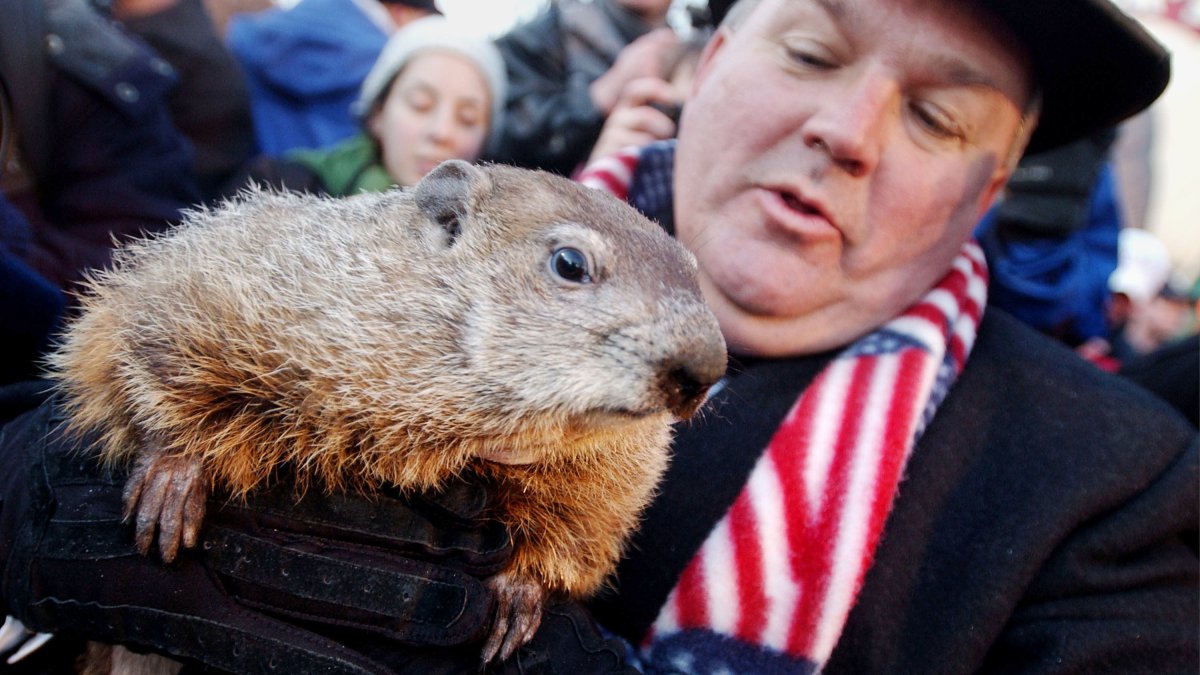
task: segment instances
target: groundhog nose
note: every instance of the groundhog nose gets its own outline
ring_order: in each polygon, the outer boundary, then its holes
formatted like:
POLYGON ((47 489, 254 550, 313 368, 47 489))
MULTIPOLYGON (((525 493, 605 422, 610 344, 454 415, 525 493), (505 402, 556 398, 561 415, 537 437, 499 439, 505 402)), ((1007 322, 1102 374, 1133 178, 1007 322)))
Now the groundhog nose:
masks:
POLYGON ((666 406, 680 420, 688 419, 704 402, 709 388, 723 376, 726 366, 726 356, 725 343, 718 335, 717 340, 709 339, 698 340, 682 357, 665 364, 660 382, 660 389, 664 396, 666 406))

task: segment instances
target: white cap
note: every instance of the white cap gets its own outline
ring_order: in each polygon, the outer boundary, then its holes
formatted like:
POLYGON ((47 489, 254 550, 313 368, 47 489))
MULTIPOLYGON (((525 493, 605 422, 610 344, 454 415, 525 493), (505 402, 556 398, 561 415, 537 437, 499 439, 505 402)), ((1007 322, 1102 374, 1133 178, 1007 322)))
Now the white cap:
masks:
POLYGON ((1171 273, 1171 264, 1167 248, 1163 242, 1151 233, 1143 229, 1134 227, 1126 227, 1120 231, 1118 245, 1118 265, 1108 280, 1109 290, 1114 293, 1123 293, 1138 302, 1146 302, 1157 296, 1166 284, 1171 273))
POLYGON ((489 128, 489 136, 500 127, 504 110, 507 87, 507 79, 503 57, 490 39, 464 31, 442 16, 428 16, 406 24, 390 38, 363 82, 358 100, 354 104, 353 112, 360 118, 365 118, 379 98, 383 95, 401 70, 417 52, 428 49, 439 49, 451 51, 468 59, 477 67, 490 91, 492 106, 489 128))

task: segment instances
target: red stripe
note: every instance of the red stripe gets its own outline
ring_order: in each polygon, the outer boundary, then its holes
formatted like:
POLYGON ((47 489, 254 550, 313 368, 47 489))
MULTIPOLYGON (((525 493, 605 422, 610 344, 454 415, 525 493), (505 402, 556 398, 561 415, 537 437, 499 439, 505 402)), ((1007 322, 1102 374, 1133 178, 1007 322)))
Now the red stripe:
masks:
POLYGON ((945 332, 946 328, 946 315, 936 306, 927 302, 921 302, 911 307, 905 312, 904 316, 911 318, 916 318, 923 319, 931 324, 940 332, 945 332))
POLYGON ((730 528, 735 562, 738 573, 738 598, 740 610, 739 622, 735 630, 738 637, 746 642, 757 643, 766 623, 766 601, 763 582, 762 544, 759 538, 761 533, 751 503, 749 490, 743 490, 730 511, 730 528))
POLYGON ((581 176, 581 181, 586 180, 598 181, 604 184, 604 189, 618 198, 624 200, 627 198, 628 185, 608 170, 598 168, 581 176))
POLYGON ((681 576, 677 589, 678 625, 682 628, 703 627, 709 625, 704 583, 703 557, 698 553, 692 560, 681 576))
POLYGON ((850 470, 860 427, 860 420, 865 411, 870 385, 878 359, 874 357, 860 357, 855 361, 844 409, 833 413, 839 415, 841 423, 834 445, 834 456, 829 478, 825 486, 825 496, 817 522, 804 533, 805 544, 796 551, 796 576, 805 582, 789 634, 787 650, 792 654, 807 655, 812 653, 813 643, 827 592, 836 535, 842 522, 850 470))
POLYGON ((965 274, 957 268, 952 268, 940 282, 937 287, 951 294, 956 298, 960 298, 964 296, 967 283, 967 278, 965 274))
POLYGON ((775 434, 767 451, 776 468, 780 484, 784 520, 791 525, 786 532, 789 549, 794 554, 803 554, 804 533, 811 517, 808 506, 809 501, 802 475, 804 462, 807 458, 807 449, 811 439, 813 422, 816 418, 817 406, 827 387, 828 376, 823 372, 817 377, 797 403, 794 412, 775 434))
POLYGON ((966 346, 962 339, 958 334, 954 334, 950 338, 948 346, 957 372, 961 372, 965 363, 966 353, 966 346))

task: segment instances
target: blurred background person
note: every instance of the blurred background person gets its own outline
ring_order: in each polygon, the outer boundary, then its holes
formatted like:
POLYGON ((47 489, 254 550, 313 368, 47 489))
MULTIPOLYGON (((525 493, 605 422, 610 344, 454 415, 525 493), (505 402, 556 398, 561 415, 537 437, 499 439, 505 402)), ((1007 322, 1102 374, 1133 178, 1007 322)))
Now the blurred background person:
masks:
POLYGON ((1117 266, 1119 233, 1123 226, 1122 211, 1109 156, 1117 132, 1110 128, 1067 145, 1022 157, 999 202, 983 217, 975 232, 988 260, 991 292, 989 301, 1041 332, 1072 347, 1107 335, 1106 308, 1109 297, 1108 279, 1117 266))
POLYGON ((351 109, 366 75, 393 33, 416 20, 439 12, 432 0, 302 0, 290 8, 277 7, 258 13, 233 15, 228 23, 227 44, 244 70, 248 85, 256 139, 260 153, 279 155, 294 148, 323 148, 354 135, 360 129, 351 109))
POLYGON ((63 314, 70 309, 70 293, 87 270, 108 265, 115 244, 126 239, 167 229, 180 218, 182 210, 200 199, 189 142, 174 126, 165 98, 177 79, 176 71, 142 42, 95 10, 87 0, 16 0, 6 3, 0 27, 0 272, 0 313, 3 321, 4 361, 0 381, 5 383, 31 377, 63 314))
POLYGON ((497 128, 499 141, 486 159, 568 175, 585 161, 599 137, 604 121, 618 104, 625 86, 635 79, 650 77, 662 80, 665 60, 678 41, 674 31, 665 23, 671 0, 559 0, 550 3, 541 14, 496 39, 506 64, 510 84, 504 125, 497 128))
POLYGON ((5 124, 6 152, 0 184, 7 199, 28 223, 30 235, 24 262, 60 289, 69 290, 87 269, 106 266, 115 241, 167 228, 179 220, 181 210, 197 203, 201 197, 193 169, 191 145, 174 125, 165 98, 178 79, 174 69, 143 43, 94 10, 87 0, 14 0, 6 4, 0 27, 0 70, 12 112, 11 124, 5 124))
POLYGON ((1185 294, 1169 283, 1155 301, 1154 314, 1163 327, 1175 327, 1175 332, 1167 337, 1151 351, 1130 357, 1120 364, 1118 373, 1160 396, 1174 406, 1195 426, 1200 427, 1200 316, 1200 280, 1185 294))
MULTIPOLYGON (((174 124, 191 142, 193 149, 193 167, 202 192, 209 199, 255 153, 256 147, 248 90, 239 65, 227 48, 205 0, 112 0, 111 13, 123 26, 144 40, 177 73, 178 83, 167 92, 166 99, 174 124)), ((261 5, 268 6, 271 0, 259 0, 261 5)))
POLYGON ((246 179, 281 187, 337 196, 413 185, 431 169, 447 159, 477 160, 494 128, 502 121, 506 78, 501 55, 489 39, 466 32, 441 16, 425 18, 410 24, 392 37, 364 81, 354 109, 360 121, 357 134, 329 148, 288 151, 282 158, 261 157, 253 163, 246 179))
POLYGON ((661 76, 644 77, 630 81, 623 89, 617 103, 605 120, 600 134, 587 160, 587 164, 609 157, 626 147, 643 145, 675 136, 683 102, 687 97, 696 66, 711 31, 699 30, 688 38, 678 41, 666 55, 661 76))

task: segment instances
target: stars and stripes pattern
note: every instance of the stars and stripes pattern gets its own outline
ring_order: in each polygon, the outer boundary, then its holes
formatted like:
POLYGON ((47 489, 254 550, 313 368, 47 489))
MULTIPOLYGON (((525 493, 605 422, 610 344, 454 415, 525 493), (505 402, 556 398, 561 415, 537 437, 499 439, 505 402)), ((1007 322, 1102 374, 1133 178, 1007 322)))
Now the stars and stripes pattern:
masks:
POLYGON ((622 200, 629 200, 629 189, 632 182, 634 171, 639 161, 640 149, 636 147, 628 147, 608 156, 602 158, 590 164, 576 177, 576 181, 586 186, 604 190, 622 200))
POLYGON ((820 666, 831 654, 865 575, 914 443, 962 367, 974 339, 986 295, 986 269, 980 249, 970 242, 947 277, 918 304, 880 330, 861 339, 822 372, 793 406, 752 472, 743 491, 689 564, 655 623, 648 643, 676 631, 700 628, 762 646, 820 666))
MULTIPOLYGON (((743 490, 682 574, 644 643, 645 660, 692 672, 738 672, 740 668, 697 657, 699 635, 757 647, 780 658, 773 668, 817 673, 832 653, 870 563, 912 449, 963 366, 973 344, 986 300, 987 272, 982 251, 975 242, 965 243, 950 272, 912 308, 847 348, 801 394, 755 466, 743 490)), ((624 197, 638 160, 634 151, 605 165, 593 165, 579 177, 607 190, 610 181, 627 187, 612 191, 624 197)))

